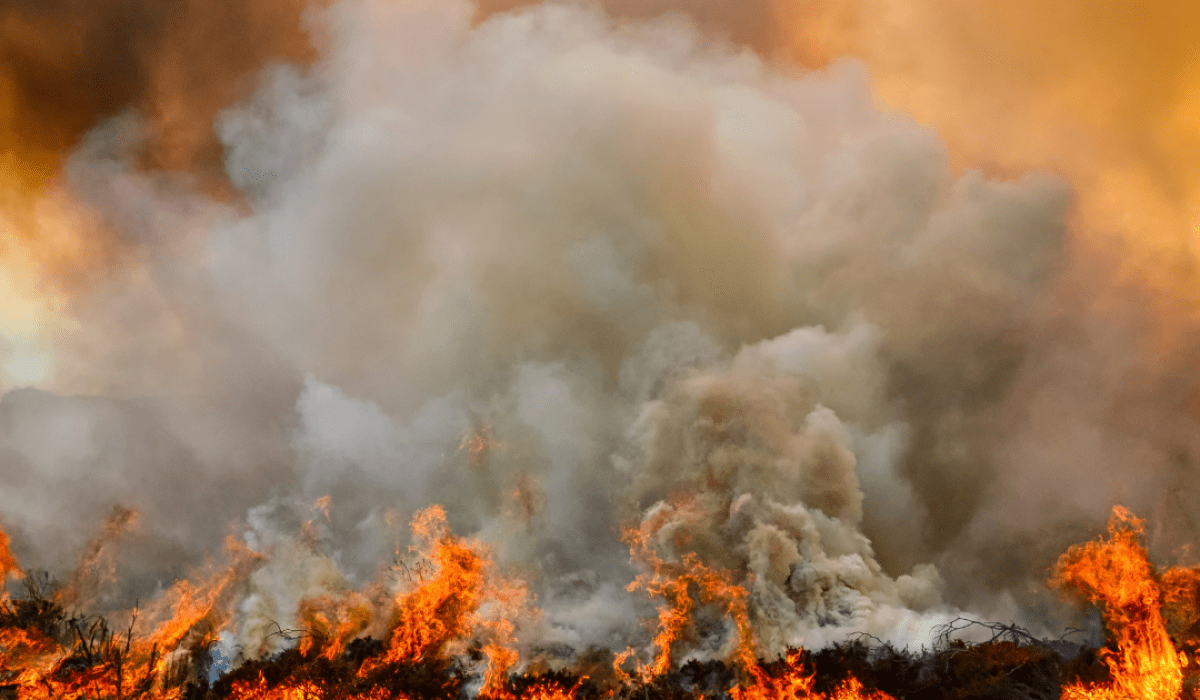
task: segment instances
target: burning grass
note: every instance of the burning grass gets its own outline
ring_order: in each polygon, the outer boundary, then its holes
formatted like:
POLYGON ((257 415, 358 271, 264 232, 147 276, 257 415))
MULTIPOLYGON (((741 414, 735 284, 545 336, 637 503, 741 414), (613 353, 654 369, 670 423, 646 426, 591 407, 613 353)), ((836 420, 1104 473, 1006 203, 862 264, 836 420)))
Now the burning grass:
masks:
POLYGON ((1111 699, 1169 700, 1194 697, 1200 577, 1194 569, 1155 570, 1139 542, 1142 523, 1125 510, 1116 509, 1106 538, 1073 547, 1061 557, 1051 583, 1079 601, 1101 606, 1109 639, 1103 649, 1089 649, 1065 640, 1042 641, 1014 626, 958 620, 945 627, 932 649, 898 650, 864 634, 816 653, 794 648, 775 661, 762 661, 747 610, 747 593, 725 572, 709 567, 690 554, 664 561, 649 542, 653 521, 625 533, 634 558, 647 572, 630 585, 661 601, 652 646, 647 652, 584 650, 575 670, 514 675, 521 661, 515 645, 516 619, 534 613, 523 585, 500 574, 483 544, 453 536, 439 507, 420 512, 413 521, 415 566, 387 602, 387 636, 377 640, 367 634, 378 608, 362 591, 307 599, 300 604, 301 630, 277 632, 296 643, 280 652, 246 662, 209 683, 209 671, 217 632, 228 625, 235 590, 262 557, 231 541, 228 564, 200 584, 180 583, 156 606, 171 613, 153 626, 131 614, 128 626, 117 630, 104 618, 69 614, 64 603, 72 593, 54 589, 47 577, 20 572, 1 538, 0 562, 12 577, 22 579, 25 595, 0 600, 0 698, 206 700, 451 700, 477 695, 488 700, 705 700, 830 700, 1111 699), (733 637, 725 660, 680 664, 674 652, 679 640, 692 633, 700 609, 723 616, 733 637), (993 631, 990 641, 969 644, 953 637, 965 627, 981 625, 993 631))

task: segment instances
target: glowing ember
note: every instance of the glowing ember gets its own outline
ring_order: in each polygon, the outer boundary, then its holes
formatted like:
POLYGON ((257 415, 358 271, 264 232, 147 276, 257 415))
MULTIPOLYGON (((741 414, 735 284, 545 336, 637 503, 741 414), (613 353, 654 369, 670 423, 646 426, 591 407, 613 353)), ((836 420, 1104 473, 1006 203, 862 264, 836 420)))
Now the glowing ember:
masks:
POLYGON ((234 684, 228 697, 232 700, 323 700, 336 698, 340 700, 405 700, 407 696, 398 692, 392 692, 380 687, 360 693, 348 693, 339 689, 327 689, 315 682, 307 681, 296 684, 269 688, 267 681, 261 675, 255 682, 238 682, 234 684))
POLYGON ((1042 533, 1071 513, 1105 513, 1113 494, 1152 507, 1153 551, 1172 551, 1200 532, 1200 373, 1200 236, 1200 59, 1190 14, 1092 0, 811 0, 57 0, 0 0, 0 520, 0 604, 0 697, 61 699, 766 700, 1184 699, 1200 687, 1200 569, 1156 570, 1141 543, 1142 522, 1118 508, 1105 539, 1069 548, 1052 584, 1105 615, 1109 646, 1039 638, 1072 611, 1048 601, 1042 533), (928 633, 961 619, 1004 615, 1010 639, 977 643, 928 633), (1124 61, 1130 46, 1162 60, 1124 61), (879 107, 913 102, 916 115, 879 107))
POLYGON ((776 676, 771 676, 756 665, 751 670, 752 683, 731 689, 730 693, 732 700, 893 700, 891 696, 879 691, 866 691, 858 680, 852 677, 845 680, 830 693, 819 693, 813 689, 815 674, 805 671, 801 651, 795 650, 787 655, 783 672, 776 676))

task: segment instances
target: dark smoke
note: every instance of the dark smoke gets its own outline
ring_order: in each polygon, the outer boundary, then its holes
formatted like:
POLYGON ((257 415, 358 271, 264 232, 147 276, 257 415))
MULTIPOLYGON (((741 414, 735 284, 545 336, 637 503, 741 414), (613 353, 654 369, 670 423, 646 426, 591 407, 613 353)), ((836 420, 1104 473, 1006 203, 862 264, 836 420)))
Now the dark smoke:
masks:
POLYGON ((273 62, 307 62, 315 55, 301 19, 307 3, 296 0, 259 0, 219 5, 199 0, 3 0, 0 4, 0 95, 6 104, 2 143, 40 166, 39 175, 48 177, 84 134, 102 120, 132 109, 142 114, 150 132, 140 158, 145 166, 188 171, 212 182, 223 177, 221 148, 211 125, 217 112, 251 93, 259 70, 273 62))

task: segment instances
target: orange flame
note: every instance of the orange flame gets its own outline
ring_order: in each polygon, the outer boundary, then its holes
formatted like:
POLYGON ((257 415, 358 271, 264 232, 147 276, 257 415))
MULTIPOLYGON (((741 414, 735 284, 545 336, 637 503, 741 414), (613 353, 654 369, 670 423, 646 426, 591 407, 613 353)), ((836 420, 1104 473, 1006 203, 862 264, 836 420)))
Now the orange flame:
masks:
MULTIPOLYGON (((301 676, 271 683, 264 676, 232 682, 225 697, 252 700, 347 698, 354 700, 410 699, 414 697, 374 671, 393 672, 387 665, 451 659, 474 641, 487 661, 479 696, 488 700, 576 700, 583 678, 570 687, 546 679, 515 692, 508 675, 520 660, 515 644, 516 621, 525 611, 526 588, 500 575, 484 544, 452 535, 440 506, 417 512, 412 524, 415 542, 409 551, 419 562, 391 598, 388 614, 376 618, 379 603, 359 592, 310 598, 301 603, 298 617, 311 633, 299 648, 301 658, 340 660, 349 644, 379 620, 388 619, 390 636, 384 653, 365 662, 349 687, 344 679, 301 676)), ((74 644, 64 643, 59 632, 14 623, 16 606, 58 605, 57 601, 41 598, 0 603, 0 678, 16 684, 22 698, 150 697, 159 700, 183 698, 187 654, 204 652, 227 621, 237 583, 263 558, 231 538, 227 544, 232 562, 201 583, 178 582, 149 612, 144 632, 121 634, 71 621, 74 644)), ((1091 684, 1075 682, 1062 690, 1067 700, 1173 700, 1184 695, 1183 674, 1190 660, 1171 636, 1178 633, 1194 646, 1200 619, 1200 568, 1156 571, 1139 541, 1144 523, 1118 506, 1109 525, 1109 537, 1072 547, 1059 559, 1052 585, 1103 607, 1112 646, 1101 653, 1111 681, 1091 684)), ((663 530, 674 521, 700 517, 698 500, 685 496, 655 511, 625 534, 634 561, 648 569, 629 586, 661 599, 651 659, 643 663, 632 648, 616 657, 617 678, 646 686, 671 671, 677 649, 702 606, 717 610, 733 623, 737 642, 726 661, 740 671, 742 680, 728 691, 732 700, 893 700, 886 692, 868 689, 852 676, 827 691, 820 691, 802 650, 792 649, 780 663, 762 664, 749 614, 747 589, 735 582, 735 573, 708 565, 688 549, 687 528, 676 528, 674 545, 684 553, 667 557, 658 548, 663 530), (636 668, 633 674, 621 670, 632 658, 636 668)), ((133 514, 117 513, 94 542, 111 541, 133 514)), ((17 565, 0 531, 0 564, 14 571, 17 565)), ((85 555, 83 567, 96 559, 85 555)))
POLYGON ((237 682, 233 684, 229 696, 230 700, 324 700, 328 698, 336 698, 340 700, 407 700, 407 696, 401 692, 391 691, 382 687, 376 687, 361 693, 347 693, 343 691, 326 692, 325 688, 312 681, 304 681, 299 683, 269 688, 266 680, 261 674, 255 682, 237 682))
POLYGON ((657 653, 652 663, 643 665, 636 657, 636 652, 631 648, 617 655, 613 665, 618 678, 627 681, 631 676, 621 668, 629 659, 634 658, 638 680, 645 685, 668 672, 672 665, 671 648, 691 623, 698 604, 718 605, 734 624, 738 637, 738 643, 729 660, 743 671, 743 683, 729 690, 732 700, 892 700, 891 696, 876 690, 866 691, 859 680, 852 677, 845 680, 830 695, 813 691, 814 673, 805 669, 802 650, 794 649, 786 656, 783 673, 776 677, 766 671, 758 658, 757 643, 749 615, 747 590, 734 582, 731 572, 707 566, 692 552, 686 552, 673 561, 664 560, 652 545, 651 538, 671 517, 698 518, 698 504, 693 497, 684 496, 677 499, 671 508, 660 509, 644 520, 639 527, 626 529, 625 535, 634 561, 650 568, 650 573, 639 576, 629 586, 629 590, 643 589, 652 596, 664 598, 667 603, 659 609, 657 633, 653 640, 657 653))
POLYGON ((444 510, 439 506, 432 506, 414 516, 412 528, 419 545, 424 545, 424 552, 432 565, 432 572, 427 579, 421 568, 417 569, 415 587, 397 596, 391 628, 392 634, 386 654, 380 663, 410 662, 440 656, 450 643, 464 638, 471 632, 476 621, 475 614, 491 593, 486 576, 487 562, 482 546, 462 541, 451 534, 446 524, 444 510))
POLYGON ((656 511, 636 528, 628 528, 623 535, 630 548, 633 561, 649 568, 651 572, 638 576, 628 587, 629 591, 644 589, 650 596, 664 598, 667 603, 658 610, 658 630, 653 643, 658 652, 650 665, 644 665, 636 657, 636 652, 631 648, 617 655, 613 666, 619 678, 628 679, 629 675, 621 668, 630 658, 634 659, 639 680, 648 683, 669 671, 672 665, 671 648, 691 622, 698 602, 720 605, 735 624, 739 637, 736 659, 746 666, 757 666, 754 637, 748 611, 746 590, 732 582, 730 573, 705 566, 693 552, 687 552, 675 561, 665 561, 651 544, 651 537, 673 516, 696 518, 694 498, 682 497, 676 507, 656 511))
POLYGON ((128 530, 136 525, 138 513, 133 510, 116 506, 105 519, 100 532, 89 540, 85 545, 80 563, 68 585, 58 596, 58 602, 65 607, 77 606, 86 607, 100 593, 102 588, 115 580, 115 563, 112 553, 112 548, 125 534, 128 530))
POLYGON ((367 629, 371 620, 371 602, 361 593, 353 592, 338 601, 332 596, 323 596, 301 600, 298 618, 310 634, 302 640, 300 647, 301 653, 307 656, 314 650, 319 642, 324 642, 324 647, 319 654, 324 658, 334 660, 342 654, 349 642, 367 629))
POLYGON ((8 535, 2 530, 0 530, 0 587, 2 587, 4 582, 9 574, 15 572, 19 572, 18 564, 10 550, 10 540, 8 535))
MULTIPOLYGON (((404 567, 406 575, 400 590, 393 596, 389 624, 390 639, 383 654, 367 660, 358 670, 358 678, 369 680, 376 673, 391 665, 445 659, 464 649, 470 640, 483 639, 481 650, 487 660, 480 696, 505 700, 516 700, 517 696, 506 688, 509 670, 520 660, 515 645, 515 620, 522 614, 527 593, 524 586, 500 576, 484 544, 456 537, 450 532, 443 509, 437 505, 416 513, 411 524, 415 542, 409 552, 417 563, 404 567)), ((349 643, 369 628, 372 617, 372 602, 362 593, 352 592, 339 599, 329 595, 303 600, 298 617, 311 634, 300 643, 301 655, 316 654, 328 660, 340 658, 349 643)), ((374 689, 365 694, 331 693, 311 680, 287 681, 271 689, 264 679, 234 684, 233 697, 258 700, 285 700, 295 697, 314 698, 339 697, 370 699, 408 696, 374 689)), ((567 689, 550 682, 535 685, 524 697, 546 700, 572 700, 579 686, 567 689)))
MULTIPOLYGON (((65 645, 50 631, 0 624, 0 672, 18 687, 22 700, 73 700, 78 698, 151 696, 159 700, 175 700, 180 697, 182 684, 173 680, 179 661, 194 648, 206 649, 218 629, 225 623, 231 603, 234 584, 244 579, 262 558, 231 538, 227 543, 232 562, 199 585, 181 581, 153 607, 149 619, 168 617, 147 633, 135 633, 136 618, 124 634, 112 631, 104 622, 73 618, 68 631, 73 639, 65 645)), ((59 605, 59 601, 37 598, 14 603, 25 617, 40 615, 59 605)), ((123 517, 111 517, 96 543, 125 526, 133 515, 127 511, 123 517)), ((6 602, 2 612, 6 618, 17 617, 6 602)), ((84 555, 85 566, 94 558, 84 555)))
POLYGON ((856 678, 851 677, 843 681, 830 693, 821 693, 813 690, 815 673, 805 670, 802 650, 792 650, 787 655, 782 673, 777 677, 771 676, 756 664, 751 670, 752 682, 744 686, 730 689, 731 700, 894 700, 889 694, 876 690, 866 690, 856 678))
MULTIPOLYGON (((1163 578, 1158 575, 1138 539, 1144 530, 1142 521, 1118 505, 1108 525, 1109 538, 1074 546, 1060 556, 1051 584, 1101 606, 1115 650, 1105 649, 1102 654, 1112 680, 1107 684, 1073 684, 1064 688, 1063 698, 1069 700, 1103 700, 1131 697, 1147 700, 1174 700, 1180 697, 1186 655, 1176 650, 1170 638, 1162 613, 1164 594, 1163 578)), ((1179 588, 1184 580, 1194 580, 1194 573, 1175 568, 1168 576, 1179 588)))
MULTIPOLYGON (((389 626, 391 636, 384 654, 363 664, 359 671, 360 678, 386 665, 444 658, 474 637, 486 638, 482 650, 487 662, 481 695, 500 695, 509 669, 518 662, 518 654, 513 648, 515 623, 527 595, 524 586, 499 576, 483 544, 457 538, 449 531, 443 509, 439 506, 433 506, 414 515, 412 526, 415 542, 410 551, 419 557, 418 563, 409 573, 407 584, 396 596, 389 626)), ((359 599, 357 604, 349 600, 333 606, 326 600, 323 613, 316 602, 308 603, 308 622, 316 622, 321 633, 332 637, 332 643, 322 652, 333 658, 349 640, 366 628, 368 613, 365 600, 359 599)))

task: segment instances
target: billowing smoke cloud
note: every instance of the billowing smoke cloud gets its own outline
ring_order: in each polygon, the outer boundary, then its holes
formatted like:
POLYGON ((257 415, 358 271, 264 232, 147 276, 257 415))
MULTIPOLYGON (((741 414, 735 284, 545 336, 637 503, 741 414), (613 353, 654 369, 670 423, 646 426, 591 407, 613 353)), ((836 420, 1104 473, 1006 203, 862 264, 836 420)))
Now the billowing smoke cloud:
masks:
POLYGON ((136 269, 73 301, 75 331, 58 336, 56 392, 10 391, 0 404, 4 522, 21 562, 69 569, 91 531, 118 503, 141 513, 115 564, 127 598, 151 594, 234 532, 271 559, 250 578, 236 617, 242 648, 259 649, 304 596, 362 586, 405 545, 408 516, 430 503, 444 504, 454 531, 478 535, 532 584, 546 613, 528 644, 619 647, 635 639, 645 603, 622 589, 634 574, 620 528, 650 522, 662 557, 693 551, 748 584, 756 627, 769 650, 793 641, 819 645, 857 629, 914 644, 957 609, 1053 627, 1040 582, 1054 557, 1117 501, 1148 508, 1169 478, 1170 450, 1192 450, 1190 413, 1174 413, 1191 388, 1136 370, 1149 351, 1107 321, 1113 265, 1068 238, 1072 191, 1061 178, 1035 174, 1008 181, 951 172, 940 137, 906 117, 875 110, 863 67, 844 61, 816 74, 773 68, 755 54, 708 42, 685 16, 620 21, 591 6, 553 4, 485 17, 469 2, 347 0, 309 16, 324 54, 312 67, 278 66, 263 73, 256 93, 215 119, 227 174, 245 201, 229 205, 182 178, 140 170, 138 154, 154 123, 126 115, 90 132, 66 168, 66 186, 91 211, 136 244, 136 269), (330 495, 328 519, 310 504, 330 495))
MULTIPOLYGON (((1200 77, 1200 50, 1188 29, 1200 21, 1200 9, 1194 3, 1154 0, 1137 6, 1100 5, 1082 0, 988 0, 966 4, 943 0, 855 0, 851 2, 775 3, 775 36, 807 65, 819 65, 851 54, 869 63, 880 100, 937 127, 949 144, 954 164, 1010 174, 1040 168, 1068 176, 1079 194, 1079 233, 1093 246, 1117 249, 1123 276, 1136 276, 1142 285, 1195 307, 1195 231, 1200 219, 1200 107, 1194 86, 1200 77)), ((1179 332, 1179 313, 1160 319, 1170 335, 1179 332)))

